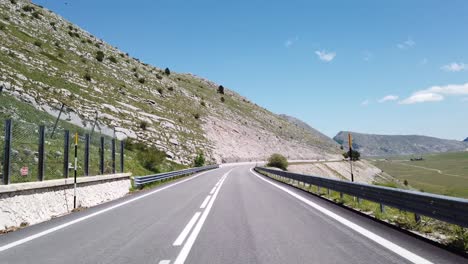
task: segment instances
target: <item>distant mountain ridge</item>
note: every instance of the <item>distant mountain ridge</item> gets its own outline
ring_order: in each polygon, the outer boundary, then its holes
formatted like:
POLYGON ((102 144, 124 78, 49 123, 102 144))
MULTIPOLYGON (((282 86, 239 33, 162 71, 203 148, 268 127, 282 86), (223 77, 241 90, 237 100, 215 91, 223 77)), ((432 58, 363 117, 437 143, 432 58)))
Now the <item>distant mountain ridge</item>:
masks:
MULTIPOLYGON (((465 151, 468 149, 468 143, 460 141, 443 139, 432 137, 416 135, 384 135, 366 134, 351 132, 353 139, 353 147, 360 152, 364 156, 385 156, 408 155, 448 152, 465 151)), ((348 145, 348 131, 341 131, 333 138, 336 142, 344 146, 348 145)))
POLYGON ((464 141, 464 142, 468 142, 468 136, 464 141))

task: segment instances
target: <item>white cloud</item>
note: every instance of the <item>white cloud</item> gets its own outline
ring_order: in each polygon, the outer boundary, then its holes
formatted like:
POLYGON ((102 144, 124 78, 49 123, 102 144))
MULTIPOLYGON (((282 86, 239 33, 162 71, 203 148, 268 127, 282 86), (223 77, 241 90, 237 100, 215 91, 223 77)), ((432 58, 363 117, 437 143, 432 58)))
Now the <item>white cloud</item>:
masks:
POLYGON ((326 62, 330 62, 336 57, 336 53, 334 52, 327 52, 323 50, 321 51, 315 51, 315 53, 318 57, 321 60, 326 62))
POLYGON ((384 97, 377 101, 380 103, 383 103, 389 101, 395 101, 399 99, 399 97, 394 95, 388 95, 384 97))
POLYGON ((401 104, 410 104, 428 102, 433 102, 440 101, 444 100, 444 95, 459 96, 464 96, 468 95, 468 83, 463 84, 459 85, 434 86, 427 89, 418 91, 414 93, 409 97, 399 102, 401 104))
POLYGON ((397 47, 400 49, 408 49, 413 47, 417 44, 410 38, 407 39, 407 40, 401 43, 397 44, 397 47))
POLYGON ((452 72, 459 72, 464 70, 468 68, 468 65, 464 64, 465 63, 460 63, 452 62, 452 63, 442 66, 441 69, 445 71, 452 72))
POLYGON ((370 104, 370 101, 368 100, 364 100, 361 104, 362 106, 366 106, 370 104))
POLYGON ((288 48, 295 44, 298 40, 298 39, 297 35, 295 38, 291 38, 286 40, 284 43, 285 47, 288 48))

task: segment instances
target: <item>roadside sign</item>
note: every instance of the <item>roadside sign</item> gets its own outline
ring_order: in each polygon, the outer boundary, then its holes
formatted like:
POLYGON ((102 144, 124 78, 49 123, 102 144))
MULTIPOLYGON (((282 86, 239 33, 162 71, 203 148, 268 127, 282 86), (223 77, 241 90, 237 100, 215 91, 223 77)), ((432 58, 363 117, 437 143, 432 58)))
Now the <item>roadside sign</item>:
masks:
POLYGON ((21 176, 28 176, 29 171, 28 167, 22 167, 20 170, 21 176))

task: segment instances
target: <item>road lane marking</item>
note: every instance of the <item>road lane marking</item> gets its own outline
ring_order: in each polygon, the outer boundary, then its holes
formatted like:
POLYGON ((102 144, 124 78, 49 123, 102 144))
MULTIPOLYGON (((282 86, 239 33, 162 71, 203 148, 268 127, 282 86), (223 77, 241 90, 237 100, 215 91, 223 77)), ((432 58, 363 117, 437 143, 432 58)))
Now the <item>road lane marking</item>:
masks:
POLYGON ((194 215, 185 227, 173 244, 173 246, 180 246, 185 240, 185 239, 200 216, 201 214, 201 212, 196 212, 194 215))
POLYGON ((195 175, 191 177, 166 186, 161 188, 131 199, 98 211, 93 213, 71 221, 57 226, 43 231, 27 237, 2 246, 0 246, 0 252, 1 252, 25 243, 41 237, 75 224, 104 213, 120 207, 154 194, 180 184, 194 179, 209 172, 213 172, 215 170, 211 170, 195 175))
POLYGON ((170 260, 162 260, 158 263, 161 264, 170 264, 170 260))
POLYGON ((223 176, 219 186, 213 196, 203 213, 200 219, 197 223, 192 232, 188 238, 182 249, 174 262, 174 264, 183 264, 187 258, 193 245, 201 230, 214 203, 221 188, 223 183, 227 176, 233 169, 229 171, 223 176))
POLYGON ((200 207, 200 209, 204 209, 208 203, 211 197, 212 196, 208 195, 203 202, 200 207))
POLYGON ((421 264, 433 264, 428 260, 423 258, 405 249, 382 237, 344 218, 313 202, 278 184, 264 178, 260 176, 251 169, 250 170, 251 173, 260 179, 266 182, 287 193, 324 214, 330 217, 364 236, 382 246, 404 258, 414 263, 421 264))
POLYGON ((211 195, 216 191, 216 186, 214 187, 213 188, 210 192, 210 196, 211 195))

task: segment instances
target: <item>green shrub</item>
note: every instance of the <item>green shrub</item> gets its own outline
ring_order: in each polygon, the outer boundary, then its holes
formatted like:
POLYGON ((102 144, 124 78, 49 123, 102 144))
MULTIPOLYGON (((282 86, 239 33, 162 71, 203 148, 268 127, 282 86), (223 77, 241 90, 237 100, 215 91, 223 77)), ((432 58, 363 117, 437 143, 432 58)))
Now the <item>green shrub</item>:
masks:
POLYGON ((165 161, 166 155, 164 152, 159 150, 154 147, 148 146, 142 143, 136 143, 134 147, 136 149, 137 153, 137 158, 140 164, 146 169, 155 173, 161 172, 160 171, 158 167, 165 161))
POLYGON ((171 73, 169 68, 166 68, 165 71, 164 71, 166 75, 170 75, 171 73))
POLYGON ((167 88, 168 90, 172 92, 173 90, 174 92, 174 88, 171 86, 167 88))
POLYGON ((149 124, 145 121, 141 121, 140 123, 140 127, 142 130, 146 130, 148 125, 149 124))
POLYGON ((206 107, 206 103, 203 101, 200 102, 201 106, 206 107))
POLYGON ((221 94, 224 94, 224 88, 221 84, 218 88, 217 92, 221 94))
POLYGON ((161 88, 157 88, 158 94, 159 92, 162 96, 163 92, 163 89, 161 88))
POLYGON ((225 102, 225 98, 223 97, 221 97, 221 102, 224 103, 225 102))
POLYGON ((200 118, 200 114, 198 113, 194 113, 193 115, 195 119, 199 119, 200 118))
POLYGON ((97 51, 96 55, 96 59, 100 62, 102 62, 104 59, 104 53, 101 51, 97 51))
POLYGON ((34 40, 34 45, 38 47, 41 47, 43 44, 41 41, 37 40, 35 42, 34 40))
POLYGON ((4 31, 6 28, 5 24, 1 23, 0 24, 0 30, 4 31))
POLYGON ((356 150, 352 150, 352 154, 350 156, 350 151, 347 152, 343 154, 343 157, 346 159, 350 157, 351 156, 353 161, 357 161, 360 160, 360 153, 356 150))
POLYGON ((117 63, 117 59, 113 56, 111 56, 110 58, 109 56, 109 60, 114 63, 117 63))
POLYGON ((41 19, 42 13, 38 11, 34 11, 32 14, 33 17, 40 20, 41 19))
POLYGON ((36 9, 32 6, 30 5, 26 5, 22 7, 22 10, 26 12, 31 12, 35 10, 36 9))
POLYGON ((138 81, 139 83, 144 84, 146 80, 144 79, 146 78, 139 78, 138 81))
POLYGON ((15 0, 10 0, 11 4, 16 5, 17 3, 17 1, 15 0))
POLYGON ((288 163, 287 159, 283 156, 279 154, 275 153, 270 156, 268 160, 267 166, 279 168, 283 170, 287 170, 288 164, 288 163))
POLYGON ((84 76, 85 80, 90 81, 92 80, 92 78, 89 72, 86 72, 84 76))
POLYGON ((203 153, 201 152, 195 157, 194 162, 194 167, 200 167, 204 166, 205 162, 205 158, 203 153))

